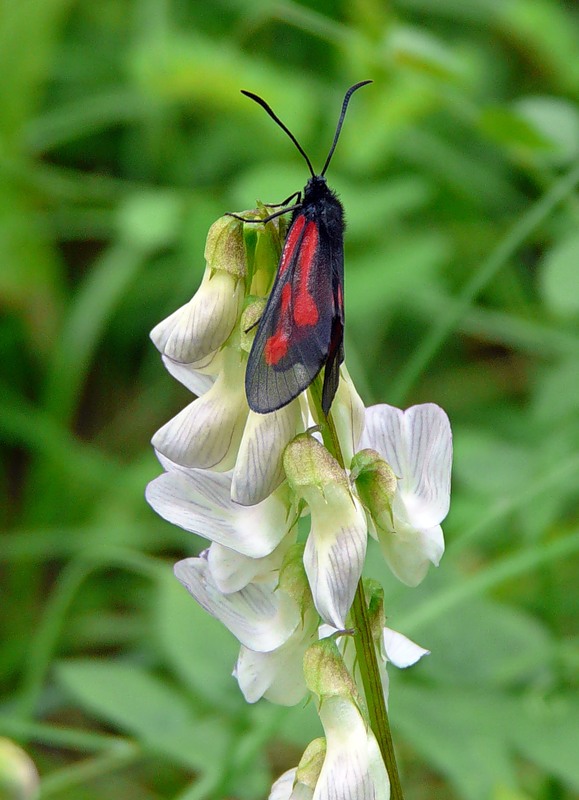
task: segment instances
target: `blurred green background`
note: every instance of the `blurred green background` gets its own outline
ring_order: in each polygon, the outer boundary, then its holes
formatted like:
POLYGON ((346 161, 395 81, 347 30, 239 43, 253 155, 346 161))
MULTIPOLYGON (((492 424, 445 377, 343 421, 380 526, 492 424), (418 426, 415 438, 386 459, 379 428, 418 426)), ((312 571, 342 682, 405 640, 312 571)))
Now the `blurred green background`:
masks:
POLYGON ((172 561, 199 551, 201 541, 158 520, 142 499, 145 483, 160 471, 148 443, 152 433, 189 401, 188 393, 165 373, 147 331, 194 293, 202 274, 207 227, 222 213, 280 200, 305 185, 307 168, 287 138, 239 89, 261 93, 300 139, 318 169, 326 157, 345 88, 360 79, 375 81, 354 97, 328 178, 346 205, 347 364, 366 403, 438 402, 449 412, 455 436, 454 504, 445 526, 448 549, 442 563, 416 591, 398 585, 372 549, 367 572, 384 582, 389 623, 433 651, 417 668, 391 676, 390 708, 407 800, 568 800, 579 795, 578 586, 579 302, 579 16, 574 0, 352 0, 348 3, 247 0, 12 0, 0 10, 0 394, 2 561, 1 735, 14 739, 32 756, 41 774, 41 797, 66 800, 265 799, 272 778, 296 764, 306 743, 321 732, 312 705, 290 710, 244 703, 230 672, 237 652, 233 637, 199 609, 172 577, 172 561))

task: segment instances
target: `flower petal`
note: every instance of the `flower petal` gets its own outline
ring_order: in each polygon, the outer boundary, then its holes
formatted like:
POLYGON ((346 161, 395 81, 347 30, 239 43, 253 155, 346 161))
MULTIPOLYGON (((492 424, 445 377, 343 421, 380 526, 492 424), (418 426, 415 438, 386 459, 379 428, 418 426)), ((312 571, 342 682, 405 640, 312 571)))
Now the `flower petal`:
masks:
POLYGON ((375 737, 369 729, 352 699, 342 696, 327 696, 322 701, 320 708, 320 717, 325 731, 327 746, 326 755, 312 800, 347 800, 352 797, 358 800, 390 800, 390 786, 388 776, 375 737))
POLYGON ((223 371, 213 386, 204 394, 194 401, 156 432, 152 440, 153 446, 161 453, 173 461, 183 466, 224 471, 233 468, 248 412, 243 386, 242 373, 239 374, 239 384, 232 388, 232 381, 230 377, 226 381, 223 371))
POLYGON ((247 420, 240 445, 233 473, 232 490, 232 499, 243 505, 251 505, 264 499, 281 484, 285 476, 283 468, 283 454, 286 446, 301 428, 301 419, 299 402, 294 401, 278 411, 267 414, 260 414, 250 411, 247 420))
POLYGON ((277 583, 277 575, 273 580, 250 584, 240 591, 232 594, 223 595, 216 586, 205 557, 183 559, 175 565, 175 575, 202 607, 224 624, 244 646, 259 652, 268 652, 281 646, 288 640, 300 622, 300 614, 296 603, 283 591, 276 591, 277 583))
POLYGON ((194 394, 199 397, 207 392, 213 385, 222 365, 222 351, 216 351, 205 359, 194 364, 184 364, 173 361, 166 356, 162 356, 162 360, 167 371, 177 380, 194 394))
POLYGON ((283 773, 273 784, 268 797, 268 800, 291 800, 292 792, 296 776, 297 768, 293 768, 283 773))
POLYGON ((243 282, 224 271, 206 268, 201 285, 192 299, 156 326, 151 333, 151 338, 161 353, 176 362, 185 363, 197 362, 221 346, 230 335, 239 315, 243 298, 243 282))
POLYGON ((269 555, 259 558, 250 557, 239 553, 229 547, 225 547, 214 541, 209 549, 207 557, 213 578, 219 590, 223 593, 232 593, 240 590, 251 582, 264 578, 270 578, 274 572, 279 570, 285 554, 294 542, 296 537, 296 533, 285 535, 280 543, 269 555))
POLYGON ((304 553, 304 565, 311 588, 315 606, 324 621, 339 629, 346 628, 346 617, 351 607, 364 562, 367 542, 367 531, 365 514, 358 501, 342 488, 329 485, 325 489, 324 498, 311 497, 309 501, 312 519, 311 528, 304 553))
POLYGON ((390 568, 396 577, 404 583, 410 586, 416 586, 423 580, 431 563, 437 567, 444 551, 444 540, 442 530, 439 525, 425 530, 416 528, 395 518, 394 522, 395 530, 378 529, 378 540, 385 558, 390 568))
POLYGON ((450 498, 450 478, 452 454, 452 435, 447 415, 439 406, 430 403, 411 407, 405 411, 386 405, 374 406, 366 410, 366 425, 361 446, 375 448, 388 462, 399 479, 399 501, 404 504, 408 521, 417 528, 429 528, 439 524, 448 513, 450 498))
POLYGON ((344 462, 348 467, 357 448, 364 429, 365 421, 365 407, 345 366, 341 366, 341 377, 332 407, 332 415, 341 446, 344 462))
POLYGON ((260 653, 241 647, 234 674, 247 702, 254 703, 263 697, 278 705, 291 706, 302 701, 307 691, 303 670, 303 656, 311 641, 311 637, 300 625, 284 645, 277 649, 266 653, 260 653))
POLYGON ((170 522, 251 558, 261 558, 270 554, 280 543, 289 530, 288 510, 283 499, 274 494, 258 505, 250 507, 243 507, 233 503, 230 496, 231 476, 200 470, 187 470, 178 469, 167 472, 149 483, 146 492, 147 501, 159 515, 170 522))
POLYGON ((424 656, 431 652, 423 648, 412 641, 402 634, 389 628, 385 627, 383 631, 383 644, 386 657, 388 661, 398 668, 406 668, 414 664, 424 656))

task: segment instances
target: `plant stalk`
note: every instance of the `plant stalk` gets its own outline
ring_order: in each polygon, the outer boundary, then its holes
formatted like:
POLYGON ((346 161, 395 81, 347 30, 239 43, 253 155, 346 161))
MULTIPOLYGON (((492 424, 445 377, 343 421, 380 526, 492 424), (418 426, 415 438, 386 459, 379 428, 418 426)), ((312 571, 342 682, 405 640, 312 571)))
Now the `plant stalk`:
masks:
MULTIPOLYGON (((396 759, 377 656, 362 580, 358 584, 351 611, 355 632, 353 636, 358 664, 366 701, 370 725, 378 743, 389 777, 391 788, 391 800, 404 800, 396 759)), ((326 418, 321 406, 322 380, 320 374, 309 388, 312 400, 315 420, 320 429, 325 448, 335 457, 341 467, 345 469, 345 464, 335 426, 330 412, 326 418)))

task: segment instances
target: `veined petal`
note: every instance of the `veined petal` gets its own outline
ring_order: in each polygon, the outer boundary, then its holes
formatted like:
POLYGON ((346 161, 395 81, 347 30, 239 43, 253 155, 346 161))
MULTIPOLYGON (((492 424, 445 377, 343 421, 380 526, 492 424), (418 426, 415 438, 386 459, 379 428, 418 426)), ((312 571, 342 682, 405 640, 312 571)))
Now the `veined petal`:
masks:
POLYGON ((307 691, 303 670, 303 660, 306 649, 311 644, 316 631, 315 625, 307 624, 304 626, 300 625, 284 645, 277 649, 266 653, 260 653, 241 647, 234 674, 247 702, 253 703, 264 697, 271 702, 281 705, 290 706, 297 704, 303 699, 307 691))
POLYGON ((173 461, 184 466, 225 471, 233 467, 247 417, 248 409, 243 386, 242 369, 237 368, 237 375, 221 373, 212 387, 204 394, 189 405, 156 432, 152 440, 153 446, 161 453, 173 461))
POLYGON ((261 503, 250 507, 241 507, 230 500, 231 476, 202 470, 185 470, 178 469, 167 472, 150 482, 146 491, 146 500, 160 516, 176 525, 251 558, 261 558, 270 554, 280 543, 289 530, 288 510, 282 497, 273 494, 261 503))
POLYGON ((316 488, 304 493, 311 509, 311 529, 304 553, 304 565, 316 608, 324 621, 339 629, 346 627, 346 617, 351 607, 364 562, 367 542, 367 531, 365 514, 357 499, 342 487, 329 484, 325 487, 323 496, 316 488))
POLYGON ((214 580, 219 590, 225 594, 239 591, 251 582, 270 577, 280 568, 285 554, 294 542, 296 537, 296 530, 283 538, 279 545, 267 556, 257 558, 244 555, 232 549, 213 542, 208 551, 207 559, 214 580))
MULTIPOLYGON (((268 800, 299 800, 296 798, 292 798, 292 792, 296 776, 297 768, 293 768, 283 773, 273 784, 268 797, 268 800)), ((310 800, 312 794, 310 791, 310 796, 308 799, 305 795, 302 800, 310 800)))
POLYGON ((300 623, 300 614, 297 605, 285 592, 277 590, 277 576, 268 581, 250 584, 240 591, 223 596, 216 586, 205 557, 183 559, 175 565, 175 575, 203 608, 223 623, 244 646, 259 652, 267 652, 278 648, 286 642, 300 623))
POLYGON ((437 567, 444 552, 444 540, 441 527, 437 525, 427 529, 416 528, 396 517, 394 517, 394 530, 377 529, 379 544, 389 567, 397 578, 409 586, 417 586, 426 575, 430 562, 437 567))
POLYGON ((383 631, 383 646, 386 659, 398 668, 406 668, 414 664, 424 656, 430 653, 430 651, 421 647, 402 634, 389 628, 385 627, 383 631))
POLYGON ((176 362, 186 363, 197 362, 221 346, 231 334, 241 310, 244 291, 243 282, 236 277, 221 270, 212 270, 207 266, 201 285, 192 299, 155 327, 151 333, 152 340, 161 353, 176 362))
POLYGON ((362 717, 355 703, 351 698, 336 695, 323 697, 320 708, 320 718, 324 727, 327 745, 326 755, 314 793, 313 800, 390 800, 390 786, 388 776, 375 738, 362 717))
POLYGON ((283 454, 286 446, 302 428, 301 421, 300 406, 296 400, 281 409, 265 415, 250 411, 247 420, 238 452, 234 470, 231 491, 233 500, 243 505, 251 505, 264 499, 281 484, 285 476, 283 468, 283 454))
POLYGON ((162 356, 163 363, 168 372, 177 380, 194 394, 199 397, 207 392, 213 385, 222 367, 223 362, 222 351, 216 351, 200 361, 193 364, 185 364, 173 361, 166 356, 162 356))
POLYGON ((391 466, 399 481, 396 501, 403 503, 408 521, 417 528, 430 528, 440 523, 448 513, 450 498, 450 477, 452 454, 452 435, 447 415, 439 406, 429 403, 411 407, 405 411, 386 405, 374 406, 366 410, 366 426, 362 439, 362 446, 376 449, 391 466))

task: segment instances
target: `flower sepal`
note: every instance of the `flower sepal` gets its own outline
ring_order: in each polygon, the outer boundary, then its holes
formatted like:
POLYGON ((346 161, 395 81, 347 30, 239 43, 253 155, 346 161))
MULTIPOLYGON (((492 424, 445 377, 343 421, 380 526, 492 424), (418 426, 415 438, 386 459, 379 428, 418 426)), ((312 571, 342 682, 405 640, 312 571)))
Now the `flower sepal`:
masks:
POLYGON ((397 479, 391 467, 380 455, 377 451, 370 448, 367 448, 356 453, 352 459, 350 479, 355 482, 358 493, 363 504, 369 512, 376 526, 381 527, 385 525, 392 526, 392 503, 397 487, 397 479))

